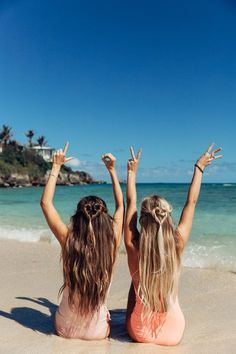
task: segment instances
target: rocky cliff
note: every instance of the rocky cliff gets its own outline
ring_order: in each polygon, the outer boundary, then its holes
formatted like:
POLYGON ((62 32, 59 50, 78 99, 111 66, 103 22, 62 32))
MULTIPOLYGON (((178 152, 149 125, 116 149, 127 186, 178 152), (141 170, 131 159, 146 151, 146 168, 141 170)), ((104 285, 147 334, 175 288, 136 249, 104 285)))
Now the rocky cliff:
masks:
MULTIPOLYGON (((15 144, 9 144, 4 146, 0 154, 0 187, 17 187, 44 186, 48 180, 48 176, 52 167, 51 163, 45 161, 37 152, 22 146, 15 144)), ((83 171, 73 171, 69 166, 62 166, 57 182, 58 185, 74 185, 81 184, 102 183, 104 182, 94 180, 91 175, 83 171)))
MULTIPOLYGON (((10 175, 4 176, 0 174, 0 187, 23 187, 40 186, 44 186, 46 183, 50 172, 48 170, 44 176, 29 176, 29 174, 11 173, 10 175)), ((60 173, 57 181, 57 185, 77 185, 84 184, 101 183, 105 182, 94 180, 91 175, 83 171, 78 171, 76 172, 72 171, 66 172, 64 171, 60 173)))

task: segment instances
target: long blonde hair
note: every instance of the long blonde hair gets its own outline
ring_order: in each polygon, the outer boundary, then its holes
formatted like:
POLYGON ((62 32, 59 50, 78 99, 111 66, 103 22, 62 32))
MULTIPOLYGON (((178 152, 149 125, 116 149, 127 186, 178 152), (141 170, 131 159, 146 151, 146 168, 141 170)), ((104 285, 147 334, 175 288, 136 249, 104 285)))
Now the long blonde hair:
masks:
POLYGON ((111 280, 116 251, 116 240, 113 228, 113 219, 109 214, 105 203, 101 198, 94 196, 90 196, 82 198, 77 206, 76 212, 71 218, 71 228, 65 246, 62 251, 64 283, 60 290, 61 293, 67 285, 69 293, 69 306, 76 305, 78 313, 82 316, 92 316, 99 308, 104 303, 111 280))
POLYGON ((169 308, 171 296, 175 298, 177 294, 177 287, 182 245, 180 235, 175 230, 171 214, 172 210, 171 205, 163 198, 155 195, 146 198, 142 201, 140 217, 139 221, 141 226, 139 245, 139 279, 140 279, 138 291, 140 297, 144 305, 143 315, 147 316, 154 312, 167 312, 169 308))

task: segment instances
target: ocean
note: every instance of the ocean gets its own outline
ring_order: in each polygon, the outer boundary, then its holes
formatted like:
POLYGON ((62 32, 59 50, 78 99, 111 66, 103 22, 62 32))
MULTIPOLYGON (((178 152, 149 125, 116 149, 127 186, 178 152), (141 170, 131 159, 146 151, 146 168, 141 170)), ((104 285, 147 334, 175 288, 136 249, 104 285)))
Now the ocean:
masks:
MULTIPOLYGON (((211 268, 219 268, 236 272, 236 184, 203 184, 201 190, 191 234, 189 242, 184 253, 183 264, 190 267, 211 268)), ((10 239, 29 242, 56 242, 45 221, 39 203, 43 190, 40 186, 30 188, 0 189, 0 239, 10 239)), ((114 210, 114 204, 111 184, 103 185, 58 186, 56 190, 55 200, 55 204, 63 220, 68 223, 71 215, 74 213, 78 200, 82 197, 88 195, 97 195, 106 201, 109 211, 112 214, 114 210)), ((173 218, 177 225, 187 194, 189 184, 143 184, 139 183, 137 187, 138 203, 140 204, 142 198, 148 195, 158 194, 166 198, 173 205, 173 218)), ((121 186, 125 194, 125 185, 121 186)))

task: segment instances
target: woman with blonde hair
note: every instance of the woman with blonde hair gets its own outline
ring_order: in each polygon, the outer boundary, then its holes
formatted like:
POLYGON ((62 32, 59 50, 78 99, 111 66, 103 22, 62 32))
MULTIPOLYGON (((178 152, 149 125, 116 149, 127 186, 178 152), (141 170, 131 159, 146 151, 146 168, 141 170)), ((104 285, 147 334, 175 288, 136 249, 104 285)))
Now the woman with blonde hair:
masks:
POLYGON ((175 345, 180 342, 185 328, 185 320, 178 301, 178 285, 182 253, 187 243, 191 231, 195 208, 198 198, 204 169, 216 159, 222 157, 214 155, 222 149, 220 148, 213 151, 213 143, 196 163, 186 202, 181 215, 178 227, 175 229, 171 214, 173 208, 165 199, 157 195, 144 198, 141 205, 140 221, 140 233, 137 228, 136 181, 136 176, 141 153, 141 149, 136 157, 131 147, 131 158, 128 162, 127 187, 127 210, 125 224, 125 242, 128 258, 128 263, 132 281, 128 299, 126 323, 128 332, 131 338, 138 342, 154 343, 161 345, 175 345))
POLYGON ((122 193, 115 169, 116 159, 111 153, 103 155, 102 159, 111 177, 115 202, 115 210, 113 218, 109 215, 106 204, 102 199, 96 196, 87 196, 79 200, 75 214, 71 218, 69 227, 63 222, 56 209, 53 202, 57 178, 62 165, 71 159, 66 157, 68 142, 63 151, 59 149, 54 156, 52 169, 41 199, 41 206, 49 226, 61 245, 64 281, 61 291, 62 299, 55 317, 55 328, 58 335, 68 338, 77 338, 89 340, 96 340, 106 338, 109 334, 110 329, 109 320, 109 312, 106 306, 106 300, 112 277, 117 249, 120 243, 122 233, 124 209, 122 193))

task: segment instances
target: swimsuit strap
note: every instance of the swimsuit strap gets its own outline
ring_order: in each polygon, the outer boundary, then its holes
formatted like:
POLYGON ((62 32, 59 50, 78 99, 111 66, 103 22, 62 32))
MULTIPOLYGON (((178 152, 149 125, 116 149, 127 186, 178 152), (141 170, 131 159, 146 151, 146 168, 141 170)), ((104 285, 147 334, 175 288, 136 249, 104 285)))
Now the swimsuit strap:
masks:
POLYGON ((138 268, 136 271, 131 274, 131 278, 133 278, 135 274, 140 270, 138 268))

